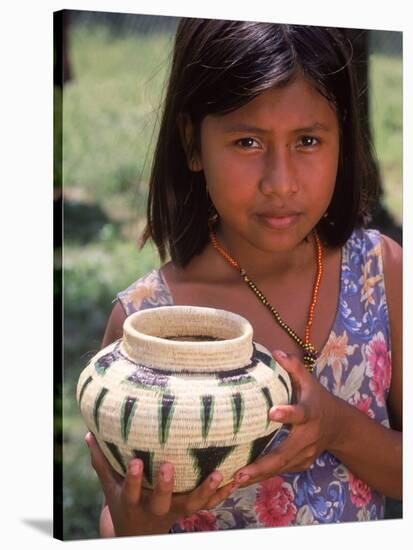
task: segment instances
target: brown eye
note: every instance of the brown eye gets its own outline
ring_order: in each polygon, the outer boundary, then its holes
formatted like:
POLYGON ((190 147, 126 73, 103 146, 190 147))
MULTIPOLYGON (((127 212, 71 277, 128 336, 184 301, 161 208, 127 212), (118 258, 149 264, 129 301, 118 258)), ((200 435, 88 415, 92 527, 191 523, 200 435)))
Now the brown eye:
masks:
POLYGON ((236 144, 241 146, 243 148, 252 149, 250 148, 255 148, 259 147, 259 145, 257 141, 253 138, 249 137, 245 138, 244 138, 237 140, 236 144))
POLYGON ((319 142, 320 141, 316 138, 312 136, 304 136, 300 138, 299 143, 301 145, 307 148, 318 144, 319 142))

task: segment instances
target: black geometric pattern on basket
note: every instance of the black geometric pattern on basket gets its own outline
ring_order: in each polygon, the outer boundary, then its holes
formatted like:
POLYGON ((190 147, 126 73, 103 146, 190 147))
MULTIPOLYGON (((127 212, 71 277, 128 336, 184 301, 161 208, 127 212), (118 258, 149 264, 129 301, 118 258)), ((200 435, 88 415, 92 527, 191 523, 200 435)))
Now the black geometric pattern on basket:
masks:
POLYGON ((287 402, 290 403, 290 393, 289 388, 287 383, 280 373, 278 374, 278 378, 281 382, 286 390, 288 399, 287 402))
POLYGON ((248 464, 255 461, 258 457, 263 452, 266 447, 272 440, 276 434, 278 432, 279 428, 273 432, 266 436, 258 438, 252 442, 248 462, 248 464))
POLYGON ((219 386, 228 385, 236 385, 254 382, 256 380, 250 375, 249 371, 256 365, 251 363, 247 366, 243 367, 229 371, 225 372, 218 372, 214 374, 219 381, 219 386))
POLYGON ((119 344, 118 342, 112 351, 100 357, 95 363, 95 369, 98 374, 103 375, 110 366, 121 357, 119 350, 119 344))
POLYGON ((81 389, 79 396, 78 405, 79 403, 79 408, 81 411, 81 402, 85 391, 87 387, 92 381, 93 380, 92 376, 89 376, 84 383, 81 389))
POLYGON ((151 487, 153 483, 153 461, 154 453, 149 451, 145 451, 134 449, 132 450, 134 457, 142 460, 143 464, 143 474, 147 481, 151 487))
POLYGON ((132 420, 136 410, 137 402, 137 398, 127 396, 124 400, 122 405, 121 414, 121 429, 122 437, 125 443, 127 442, 132 420))
POLYGON ((201 397, 201 409, 200 413, 202 432, 202 436, 205 440, 207 438, 212 421, 214 410, 215 400, 212 395, 205 395, 201 397))
POLYGON ((205 480, 212 472, 218 468, 221 464, 237 446, 226 446, 222 447, 212 446, 207 448, 189 448, 188 453, 192 456, 193 460, 194 469, 198 474, 196 485, 197 486, 205 480))
POLYGON ((152 390, 157 391, 161 388, 165 389, 169 382, 172 372, 168 373, 159 369, 155 369, 144 365, 138 365, 135 371, 131 375, 127 377, 127 381, 133 384, 138 387, 152 390))
MULTIPOLYGON (((152 376, 164 376, 168 378, 177 374, 175 370, 169 370, 165 368, 159 368, 138 363, 125 355, 119 350, 118 353, 118 358, 121 358, 130 364, 134 365, 139 371, 143 370, 148 372, 148 377, 151 373, 152 376)), ((201 376, 205 376, 205 373, 199 372, 195 370, 188 370, 182 367, 179 371, 179 375, 191 376, 198 379, 201 376)), ((237 373, 240 371, 250 370, 257 365, 259 361, 252 356, 249 364, 236 370, 230 371, 233 373, 237 373)), ((207 372, 208 378, 212 376, 218 376, 223 373, 212 369, 207 372)), ((135 373, 126 379, 133 383, 135 373)), ((264 363, 268 365, 270 361, 268 355, 264 355, 267 359, 264 363)), ((137 384, 140 384, 140 379, 137 377, 137 384)))
POLYGON ((120 452, 116 444, 109 442, 105 441, 104 443, 108 448, 112 455, 119 465, 124 473, 126 473, 126 467, 123 460, 120 452))
POLYGON ((261 362, 273 369, 272 363, 273 361, 272 357, 265 353, 258 350, 253 342, 253 352, 249 364, 243 367, 226 372, 220 372, 216 373, 216 376, 219 380, 219 385, 235 385, 253 382, 255 379, 250 375, 250 371, 255 368, 258 363, 261 362))
POLYGON ((236 393, 231 396, 231 400, 233 416, 233 425, 234 435, 236 435, 240 429, 245 407, 244 405, 244 401, 240 393, 236 393))
POLYGON ((271 363, 273 360, 272 356, 268 355, 268 354, 258 350, 256 347, 255 343, 253 343, 253 353, 252 357, 254 358, 255 364, 256 364, 260 361, 266 365, 266 366, 271 367, 271 363))
POLYGON ((107 388, 103 387, 97 397, 95 401, 94 408, 93 417, 94 415, 94 420, 98 433, 99 431, 99 411, 103 400, 109 391, 107 388))
MULTIPOLYGON (((165 389, 168 385, 169 381, 172 376, 176 376, 176 372, 171 370, 166 370, 149 367, 145 365, 136 365, 136 370, 125 379, 137 387, 158 391, 158 387, 165 389)), ((219 385, 233 385, 254 382, 248 371, 255 367, 258 361, 255 361, 244 367, 234 369, 227 373, 219 371, 207 371, 208 378, 215 376, 219 381, 219 385)), ((180 375, 192 376, 198 378, 204 375, 203 373, 187 371, 183 369, 179 371, 180 375)))
MULTIPOLYGON (((157 387, 166 388, 171 376, 176 376, 176 372, 172 370, 161 369, 140 364, 138 364, 123 354, 120 350, 116 350, 118 358, 121 357, 137 367, 133 374, 127 377, 127 381, 138 387, 154 390, 155 391, 157 387)), ((215 376, 219 381, 219 385, 235 385, 253 382, 254 378, 250 376, 249 372, 261 361, 266 365, 273 369, 271 364, 273 361, 272 357, 265 353, 258 350, 253 343, 253 353, 249 364, 245 366, 227 372, 208 370, 208 377, 215 376)), ((182 375, 198 377, 201 376, 199 372, 183 369, 179 371, 182 375)))
POLYGON ((270 409, 273 405, 273 401, 269 390, 268 387, 263 387, 262 386, 261 391, 265 399, 267 406, 267 422, 266 427, 268 427, 270 420, 268 416, 268 413, 270 409))
POLYGON ((175 395, 163 393, 161 397, 161 402, 160 402, 158 419, 159 421, 159 440, 161 445, 164 445, 168 439, 169 431, 173 415, 175 403, 175 395))

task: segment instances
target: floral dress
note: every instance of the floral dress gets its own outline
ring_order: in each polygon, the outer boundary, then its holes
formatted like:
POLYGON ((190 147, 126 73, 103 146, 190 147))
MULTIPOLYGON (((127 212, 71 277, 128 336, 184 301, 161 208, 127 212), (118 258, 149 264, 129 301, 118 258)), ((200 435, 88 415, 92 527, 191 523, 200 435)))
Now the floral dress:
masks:
MULTIPOLYGON (((390 427, 386 403, 391 377, 390 331, 384 281, 380 233, 374 230, 356 229, 343 247, 342 251, 339 305, 330 335, 318 358, 313 374, 323 386, 336 396, 346 401, 385 427, 390 427)), ((332 454, 324 451, 306 471, 286 473, 238 490, 216 508, 184 517, 172 527, 171 532, 204 531, 371 520, 384 518, 384 497, 358 478, 332 454)), ((116 295, 127 315, 141 309, 173 305, 173 299, 160 272, 154 270, 116 295)), ((277 434, 267 453, 289 434, 284 426, 277 434)))

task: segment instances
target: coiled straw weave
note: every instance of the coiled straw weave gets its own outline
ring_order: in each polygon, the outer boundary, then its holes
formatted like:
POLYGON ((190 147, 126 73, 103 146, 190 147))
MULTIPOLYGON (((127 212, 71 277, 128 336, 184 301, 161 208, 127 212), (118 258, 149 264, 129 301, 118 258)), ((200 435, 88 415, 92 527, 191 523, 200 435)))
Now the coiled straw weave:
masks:
POLYGON ((268 419, 268 411, 273 405, 290 403, 291 399, 291 385, 288 375, 265 348, 254 342, 252 327, 246 319, 227 311, 208 308, 181 306, 167 306, 137 312, 125 319, 123 338, 111 344, 94 356, 80 375, 77 388, 77 397, 81 413, 89 430, 93 432, 106 457, 117 472, 123 475, 129 460, 134 457, 142 458, 144 465, 144 486, 150 488, 154 485, 160 464, 164 461, 171 461, 175 467, 175 492, 192 490, 215 469, 219 469, 224 477, 222 484, 226 484, 237 469, 254 460, 270 445, 281 425, 268 419))

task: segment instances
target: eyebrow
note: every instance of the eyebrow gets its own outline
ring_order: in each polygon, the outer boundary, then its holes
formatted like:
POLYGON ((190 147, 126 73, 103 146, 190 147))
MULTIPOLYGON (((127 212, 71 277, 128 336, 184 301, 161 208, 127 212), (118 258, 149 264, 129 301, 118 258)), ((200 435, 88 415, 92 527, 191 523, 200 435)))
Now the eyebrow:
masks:
MULTIPOLYGON (((241 132, 252 133, 269 133, 269 130, 255 126, 251 125, 245 124, 240 123, 229 126, 225 128, 225 132, 230 133, 237 133, 241 132)), ((310 133, 319 130, 328 132, 331 128, 320 122, 315 122, 309 126, 297 128, 292 131, 295 133, 301 133, 306 132, 310 133)))

